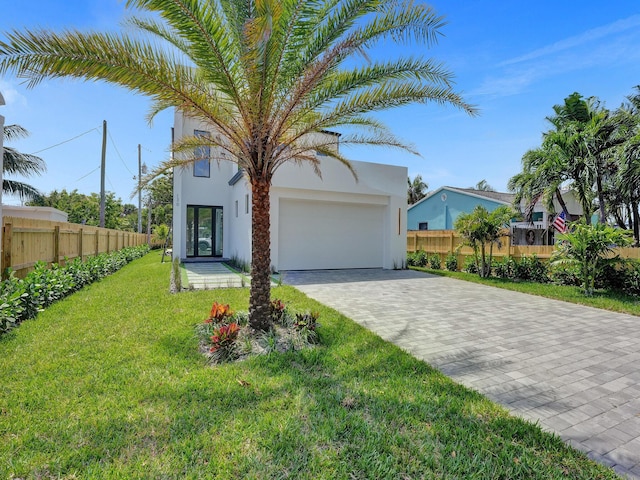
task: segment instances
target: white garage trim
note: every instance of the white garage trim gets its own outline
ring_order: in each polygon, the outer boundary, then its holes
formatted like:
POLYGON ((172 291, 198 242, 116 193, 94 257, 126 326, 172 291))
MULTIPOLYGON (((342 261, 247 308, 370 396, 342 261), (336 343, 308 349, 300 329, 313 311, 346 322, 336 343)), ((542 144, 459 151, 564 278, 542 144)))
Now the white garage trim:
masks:
POLYGON ((278 243, 278 270, 336 269, 341 268, 379 268, 383 267, 384 245, 385 206, 357 203, 325 202, 285 198, 279 200, 278 243))

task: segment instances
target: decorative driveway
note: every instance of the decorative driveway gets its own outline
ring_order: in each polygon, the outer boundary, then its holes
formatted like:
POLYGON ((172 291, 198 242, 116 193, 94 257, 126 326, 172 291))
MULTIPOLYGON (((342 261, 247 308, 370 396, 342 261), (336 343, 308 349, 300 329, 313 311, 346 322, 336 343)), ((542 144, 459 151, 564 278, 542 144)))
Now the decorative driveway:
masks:
POLYGON ((430 364, 457 381, 479 391, 521 417, 539 423, 542 428, 556 433, 567 442, 588 454, 590 458, 613 467, 621 474, 640 479, 640 318, 413 271, 371 270, 285 272, 283 282, 292 285, 324 304, 332 307, 374 332, 430 364))

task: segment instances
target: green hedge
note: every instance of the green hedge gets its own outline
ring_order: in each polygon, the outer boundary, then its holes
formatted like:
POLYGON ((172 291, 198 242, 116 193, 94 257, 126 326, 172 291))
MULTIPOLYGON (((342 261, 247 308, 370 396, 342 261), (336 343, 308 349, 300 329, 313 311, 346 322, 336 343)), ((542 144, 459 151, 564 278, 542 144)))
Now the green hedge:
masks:
POLYGON ((147 244, 135 247, 128 247, 116 252, 106 253, 87 258, 84 262, 78 258, 64 266, 54 264, 49 268, 45 262, 37 262, 33 270, 23 279, 16 278, 11 271, 9 278, 0 283, 0 335, 14 328, 22 321, 35 317, 37 313, 58 300, 63 298, 87 285, 115 272, 131 261, 145 255, 149 250, 147 244))

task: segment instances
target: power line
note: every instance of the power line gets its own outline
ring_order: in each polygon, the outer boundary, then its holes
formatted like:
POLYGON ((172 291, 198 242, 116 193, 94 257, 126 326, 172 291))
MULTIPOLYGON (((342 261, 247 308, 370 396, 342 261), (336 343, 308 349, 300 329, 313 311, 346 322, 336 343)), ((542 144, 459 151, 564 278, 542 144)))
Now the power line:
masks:
POLYGON ((116 145, 114 140, 111 135, 110 131, 109 130, 108 135, 110 140, 118 156, 128 172, 133 176, 135 176, 135 175, 129 168, 124 161, 116 145))
POLYGON ((67 140, 61 142, 56 144, 37 151, 30 154, 34 155, 53 148, 57 147, 66 143, 68 143, 89 133, 94 131, 98 131, 98 128, 96 127, 67 140))
POLYGON ((93 173, 101 168, 99 165, 98 167, 93 170, 87 174, 79 178, 75 181, 76 183, 92 174, 93 173))

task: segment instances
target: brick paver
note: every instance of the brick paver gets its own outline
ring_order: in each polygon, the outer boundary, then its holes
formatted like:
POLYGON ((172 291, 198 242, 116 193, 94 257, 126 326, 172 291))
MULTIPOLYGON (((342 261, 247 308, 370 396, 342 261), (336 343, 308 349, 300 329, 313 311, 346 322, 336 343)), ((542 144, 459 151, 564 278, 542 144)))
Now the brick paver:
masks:
POLYGON ((640 318, 412 271, 373 270, 286 272, 283 279, 317 300, 338 310, 364 326, 422 359, 457 381, 481 392, 518 415, 539 424, 596 460, 612 467, 621 474, 640 480, 640 318))

